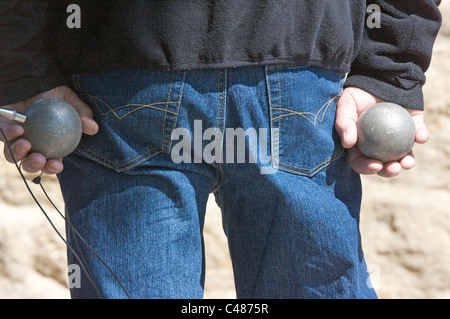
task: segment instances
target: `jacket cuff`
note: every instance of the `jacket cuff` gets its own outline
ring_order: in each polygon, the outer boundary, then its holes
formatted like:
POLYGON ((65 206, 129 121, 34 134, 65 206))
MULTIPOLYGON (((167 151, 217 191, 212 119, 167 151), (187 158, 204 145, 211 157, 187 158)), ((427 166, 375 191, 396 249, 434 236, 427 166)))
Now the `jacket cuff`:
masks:
POLYGON ((63 85, 68 85, 63 75, 57 70, 49 70, 45 76, 41 77, 27 77, 5 81, 0 81, 0 106, 3 106, 16 103, 33 97, 39 94, 63 85))
POLYGON ((370 93, 380 99, 384 100, 384 101, 398 104, 405 108, 411 109, 424 110, 424 101, 422 88, 423 84, 419 82, 411 83, 403 88, 375 78, 365 75, 361 75, 357 74, 353 75, 350 74, 347 78, 344 84, 344 88, 349 87, 357 87, 370 93))

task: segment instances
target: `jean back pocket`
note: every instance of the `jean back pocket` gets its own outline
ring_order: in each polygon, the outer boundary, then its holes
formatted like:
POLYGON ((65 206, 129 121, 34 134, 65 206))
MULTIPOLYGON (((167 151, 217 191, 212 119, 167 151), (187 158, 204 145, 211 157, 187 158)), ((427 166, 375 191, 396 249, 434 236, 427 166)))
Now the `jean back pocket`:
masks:
POLYGON ((344 152, 337 133, 334 127, 336 104, 342 91, 344 76, 340 72, 299 66, 281 66, 266 66, 266 80, 269 94, 270 118, 272 137, 272 154, 276 154, 275 167, 281 170, 307 176, 313 176, 326 167, 344 152))
POLYGON ((83 135, 76 152, 100 163, 117 171, 124 171, 141 163, 161 152, 169 153, 171 146, 171 135, 176 123, 182 94, 185 72, 169 72, 142 70, 125 70, 107 73, 73 75, 73 84, 76 92, 93 110, 95 119, 99 125, 99 132, 93 136, 83 135))

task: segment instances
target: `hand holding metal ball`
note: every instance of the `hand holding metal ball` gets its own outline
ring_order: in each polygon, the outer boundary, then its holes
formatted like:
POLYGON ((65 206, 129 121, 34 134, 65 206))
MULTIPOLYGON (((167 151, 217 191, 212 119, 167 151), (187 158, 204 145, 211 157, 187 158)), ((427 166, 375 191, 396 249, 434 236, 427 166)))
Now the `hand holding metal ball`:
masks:
POLYGON ((30 153, 35 152, 41 153, 48 159, 58 159, 66 156, 75 150, 81 138, 82 132, 82 126, 80 116, 73 106, 63 100, 54 98, 46 98, 38 100, 31 105, 24 114, 20 114, 13 110, 0 109, 0 115, 19 122, 23 123, 24 131, 23 137, 30 142, 32 147, 30 153))
POLYGON ((357 146, 366 157, 378 160, 384 163, 401 159, 411 151, 414 145, 416 130, 414 122, 409 112, 399 105, 392 103, 383 102, 375 105, 364 111, 360 116, 357 123, 357 131, 358 133, 357 146))

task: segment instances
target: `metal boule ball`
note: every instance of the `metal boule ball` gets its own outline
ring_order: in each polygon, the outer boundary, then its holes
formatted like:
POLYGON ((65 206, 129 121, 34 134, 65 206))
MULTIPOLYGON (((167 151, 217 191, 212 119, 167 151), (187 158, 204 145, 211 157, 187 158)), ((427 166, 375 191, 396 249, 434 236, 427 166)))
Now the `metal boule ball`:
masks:
POLYGON ((24 129, 24 133, 23 137, 29 141, 32 147, 30 153, 35 152, 41 153, 48 159, 64 157, 74 151, 80 141, 82 133, 82 126, 80 116, 73 106, 63 100, 54 98, 46 98, 35 101, 28 109, 25 114, 27 119, 23 125, 24 129))
POLYGON ((366 157, 378 160, 384 163, 401 159, 411 151, 414 145, 416 130, 414 122, 409 112, 399 105, 393 103, 383 102, 375 105, 365 110, 360 116, 357 122, 357 131, 358 133, 357 146, 366 157))

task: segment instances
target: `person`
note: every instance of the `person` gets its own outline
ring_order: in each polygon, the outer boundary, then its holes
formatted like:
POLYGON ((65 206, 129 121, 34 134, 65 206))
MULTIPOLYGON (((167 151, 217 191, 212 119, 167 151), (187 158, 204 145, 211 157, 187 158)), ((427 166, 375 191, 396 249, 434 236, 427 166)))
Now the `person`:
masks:
MULTIPOLYGON (((355 145, 357 139, 356 122, 362 111, 383 100, 403 105, 411 114, 416 124, 416 143, 426 143, 429 134, 423 120, 422 88, 430 62, 433 44, 441 23, 438 0, 300 1, 278 0, 168 1, 4 1, 0 5, 0 105, 24 112, 34 100, 51 96, 70 102, 80 113, 84 134, 76 151, 63 159, 47 159, 40 153, 29 154, 31 144, 21 137, 24 128, 3 118, 0 123, 24 171, 57 174, 64 199, 67 219, 67 240, 78 256, 68 250, 69 264, 85 264, 93 283, 83 274, 80 285, 70 289, 72 298, 125 298, 127 292, 131 298, 202 298, 205 272, 204 243, 202 234, 207 200, 212 192, 221 210, 233 267, 237 298, 378 298, 371 285, 362 249, 359 222, 361 195, 360 174, 376 174, 389 178, 415 166, 412 152, 398 161, 384 163, 363 156, 355 145), (78 232, 104 259, 124 286, 124 290, 79 237, 78 232)), ((4 157, 13 162, 5 145, 4 157)))

